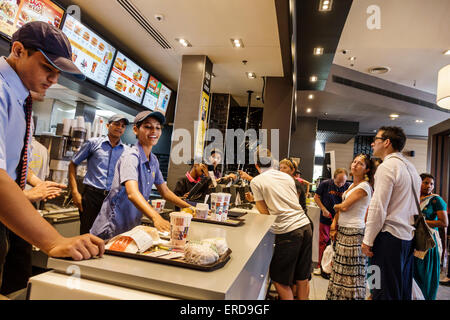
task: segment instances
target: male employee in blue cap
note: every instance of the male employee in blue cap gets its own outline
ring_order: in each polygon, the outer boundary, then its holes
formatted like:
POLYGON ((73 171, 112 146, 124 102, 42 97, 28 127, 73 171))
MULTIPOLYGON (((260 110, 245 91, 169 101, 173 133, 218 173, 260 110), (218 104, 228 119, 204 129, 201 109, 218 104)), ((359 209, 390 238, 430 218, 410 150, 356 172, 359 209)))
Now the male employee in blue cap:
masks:
POLYGON ((100 210, 103 202, 110 189, 114 175, 114 171, 116 164, 126 147, 120 139, 129 123, 128 119, 122 115, 114 115, 109 120, 107 125, 108 133, 106 137, 98 137, 89 139, 84 143, 79 151, 73 158, 69 165, 69 182, 72 193, 73 203, 78 207, 80 215, 80 234, 88 233, 100 210), (81 164, 87 158, 87 172, 84 179, 84 191, 82 196, 78 190, 76 179, 77 166, 81 164))
POLYGON ((15 286, 26 286, 29 268, 24 268, 29 262, 29 258, 22 253, 14 253, 15 247, 10 241, 13 233, 38 247, 50 256, 61 257, 71 257, 77 260, 86 259, 98 255, 102 255, 104 251, 104 242, 90 234, 71 238, 64 238, 48 223, 40 216, 27 199, 23 192, 27 175, 27 160, 31 131, 31 108, 32 104, 30 90, 43 95, 50 86, 56 83, 61 72, 69 74, 84 79, 83 75, 71 61, 71 46, 69 41, 62 31, 46 23, 38 22, 32 22, 25 25, 13 34, 11 42, 11 51, 8 57, 0 57, 0 279, 17 282, 9 287, 11 290, 15 286), (9 269, 16 272, 16 275, 10 274, 3 279, 3 268, 13 256, 18 264, 15 269, 12 265, 9 269), (23 257, 25 262, 21 263, 19 257, 23 257))

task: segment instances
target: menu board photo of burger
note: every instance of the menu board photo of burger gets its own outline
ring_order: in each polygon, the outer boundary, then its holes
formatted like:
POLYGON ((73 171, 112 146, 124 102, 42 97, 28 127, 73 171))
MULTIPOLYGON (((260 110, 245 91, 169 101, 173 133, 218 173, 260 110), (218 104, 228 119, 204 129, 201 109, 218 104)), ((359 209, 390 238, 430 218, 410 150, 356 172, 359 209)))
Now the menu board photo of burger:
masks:
POLYGON ((64 10, 49 0, 0 0, 0 31, 10 38, 14 32, 28 22, 37 21, 41 21, 46 22, 58 28, 59 28, 64 14, 64 10))
POLYGON ((144 99, 142 103, 143 106, 151 110, 155 110, 156 108, 160 92, 162 83, 152 76, 151 76, 145 92, 144 99))
POLYGON ((117 52, 117 55, 113 65, 110 77, 108 81, 107 87, 124 96, 138 103, 142 101, 143 96, 149 76, 150 75, 139 66, 120 52, 117 52))
POLYGON ((68 38, 72 46, 72 59, 75 64, 88 78, 97 82, 102 85, 106 84, 107 78, 112 65, 112 61, 116 50, 113 46, 108 43, 95 33, 71 16, 67 14, 62 30, 68 38))

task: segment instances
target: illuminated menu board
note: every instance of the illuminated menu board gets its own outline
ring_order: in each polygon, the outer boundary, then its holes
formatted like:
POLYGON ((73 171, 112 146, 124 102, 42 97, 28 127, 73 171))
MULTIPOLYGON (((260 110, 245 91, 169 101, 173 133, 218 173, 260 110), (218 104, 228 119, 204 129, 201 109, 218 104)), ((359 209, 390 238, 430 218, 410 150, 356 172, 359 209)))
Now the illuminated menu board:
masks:
POLYGON ((155 110, 156 108, 160 92, 162 83, 155 78, 151 76, 146 90, 145 93, 143 103, 142 101, 143 106, 151 110, 155 110))
POLYGON ((72 47, 72 59, 77 67, 83 72, 85 76, 105 86, 112 63, 113 57, 116 51, 116 49, 100 37, 71 16, 67 14, 62 30, 68 38, 72 47))
POLYGON ((161 84, 161 88, 157 104, 155 111, 158 111, 164 114, 165 114, 167 109, 171 94, 171 90, 165 86, 161 84))
POLYGON ((0 0, 0 32, 10 37, 11 37, 14 32, 28 22, 39 21, 47 22, 52 25, 59 28, 64 14, 64 10, 49 0, 0 0))
POLYGON ((109 80, 108 79, 107 87, 124 96, 138 103, 141 103, 149 76, 149 74, 127 57, 120 52, 117 52, 117 55, 113 65, 109 80))
POLYGON ((144 99, 142 104, 146 107, 150 109, 150 110, 159 111, 165 114, 167 107, 171 94, 171 90, 165 86, 159 81, 151 76, 145 93, 144 99))

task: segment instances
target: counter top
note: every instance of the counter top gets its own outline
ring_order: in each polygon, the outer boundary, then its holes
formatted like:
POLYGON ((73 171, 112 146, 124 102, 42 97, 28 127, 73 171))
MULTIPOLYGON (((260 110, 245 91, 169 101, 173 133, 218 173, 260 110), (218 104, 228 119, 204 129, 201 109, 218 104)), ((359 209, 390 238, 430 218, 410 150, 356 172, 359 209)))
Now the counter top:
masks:
POLYGON ((248 213, 245 217, 245 224, 240 227, 229 227, 192 221, 189 232, 188 239, 197 240, 214 237, 225 237, 229 247, 232 251, 231 258, 223 268, 209 272, 200 271, 150 262, 106 255, 102 258, 78 261, 50 258, 47 267, 66 274, 66 270, 73 270, 73 266, 79 267, 81 277, 130 288, 179 298, 198 299, 242 299, 256 297, 259 293, 249 292, 252 282, 261 282, 267 273, 272 252, 272 246, 274 237, 269 230, 276 217, 252 213, 248 213), (247 293, 243 285, 247 284, 247 293))

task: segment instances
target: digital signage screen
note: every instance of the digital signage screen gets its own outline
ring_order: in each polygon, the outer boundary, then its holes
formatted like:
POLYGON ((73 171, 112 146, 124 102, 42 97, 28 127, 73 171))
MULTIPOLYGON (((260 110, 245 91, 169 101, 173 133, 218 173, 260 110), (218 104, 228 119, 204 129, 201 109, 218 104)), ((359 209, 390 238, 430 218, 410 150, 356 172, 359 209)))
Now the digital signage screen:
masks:
POLYGON ((150 75, 139 66, 119 51, 118 50, 110 75, 107 85, 107 87, 120 94, 140 104, 143 98, 149 76, 150 75))
POLYGON ((169 89, 159 81, 155 78, 151 76, 146 90, 143 102, 143 106, 151 110, 159 111, 165 114, 167 107, 171 94, 171 90, 169 89))
POLYGON ((64 14, 64 10, 50 0, 0 0, 0 32, 9 37, 10 38, 14 32, 28 22, 39 21, 47 22, 52 25, 59 28, 64 14))
POLYGON ((106 83, 116 49, 111 45, 95 33, 71 16, 67 14, 62 30, 68 38, 72 47, 72 59, 77 67, 83 72, 86 77, 99 83, 104 86, 106 83))

